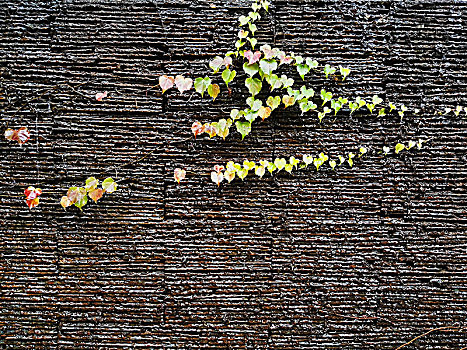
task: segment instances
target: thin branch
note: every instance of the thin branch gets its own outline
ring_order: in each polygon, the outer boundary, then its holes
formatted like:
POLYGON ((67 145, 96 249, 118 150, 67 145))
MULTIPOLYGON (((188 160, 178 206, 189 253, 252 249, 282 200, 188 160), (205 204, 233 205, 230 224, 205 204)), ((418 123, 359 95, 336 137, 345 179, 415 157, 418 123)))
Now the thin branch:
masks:
POLYGON ((408 342, 396 348, 395 350, 398 350, 406 346, 423 337, 433 332, 438 331, 459 331, 463 329, 465 329, 465 327, 457 327, 451 326, 447 326, 445 327, 441 327, 432 329, 412 339, 408 342))

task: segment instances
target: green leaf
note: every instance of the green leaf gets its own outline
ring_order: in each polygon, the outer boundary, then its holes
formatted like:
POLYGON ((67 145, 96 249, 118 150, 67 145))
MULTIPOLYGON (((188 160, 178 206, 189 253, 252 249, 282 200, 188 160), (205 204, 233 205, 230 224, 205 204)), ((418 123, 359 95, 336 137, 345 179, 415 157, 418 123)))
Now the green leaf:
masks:
POLYGON ((299 56, 295 56, 294 58, 297 65, 302 63, 304 59, 302 58, 304 57, 299 56))
POLYGON ((113 179, 109 177, 104 180, 102 184, 102 188, 103 188, 105 192, 109 193, 113 193, 117 189, 117 185, 116 183, 113 179))
POLYGON ((252 35, 254 35, 257 30, 257 29, 256 25, 252 23, 248 23, 250 31, 251 31, 252 35))
POLYGON ((304 84, 300 89, 300 91, 303 96, 304 97, 308 99, 309 98, 314 96, 315 92, 312 88, 309 89, 308 90, 304 84))
POLYGON ((405 149, 405 146, 403 144, 399 143, 395 146, 395 153, 397 154, 401 151, 405 149))
POLYGON ((331 65, 326 64, 324 68, 324 72, 327 79, 329 75, 330 74, 334 74, 336 72, 336 68, 329 66, 331 65))
POLYGON ((237 175, 242 181, 243 181, 243 180, 248 174, 248 170, 244 168, 238 168, 240 169, 236 169, 237 175))
POLYGON ((252 77, 245 79, 245 85, 249 90, 250 94, 253 96, 257 95, 261 90, 262 86, 262 81, 256 78, 250 78, 252 77))
POLYGON ((250 77, 254 75, 259 71, 259 67, 257 63, 252 64, 244 63, 243 68, 246 74, 248 74, 250 77))
POLYGON ((295 98, 292 96, 286 95, 282 97, 282 101, 286 108, 293 105, 295 102, 295 98))
POLYGON ((204 93, 207 89, 211 83, 211 79, 208 77, 202 78, 200 77, 195 79, 194 86, 196 91, 201 94, 202 98, 204 94, 204 93))
POLYGON ((246 42, 241 40, 242 39, 240 39, 236 41, 235 46, 237 49, 237 50, 239 49, 246 44, 246 42))
POLYGON ((313 101, 308 101, 308 99, 303 99, 299 101, 299 106, 302 112, 302 115, 307 112, 311 110, 313 110, 317 108, 317 105, 312 102, 313 101))
POLYGON ((304 76, 310 71, 310 67, 308 65, 304 64, 298 64, 297 66, 297 70, 302 79, 303 80, 304 80, 304 76))
POLYGON ((73 204, 77 207, 81 210, 82 210, 82 207, 85 206, 88 200, 88 197, 87 197, 85 188, 81 187, 80 187, 76 189, 77 191, 77 198, 75 203, 73 204))
POLYGON ((332 170, 334 170, 337 164, 335 160, 331 160, 330 162, 329 160, 329 165, 331 166, 332 170))
POLYGON ((316 60, 312 60, 311 58, 307 58, 306 61, 306 65, 312 69, 313 69, 317 68, 319 64, 318 63, 316 60))
POLYGON ((288 78, 286 75, 282 75, 280 79, 283 86, 283 89, 290 87, 294 84, 294 80, 292 78, 288 78))
POLYGON ((374 95, 372 98, 372 103, 375 105, 377 105, 383 102, 383 101, 378 95, 374 95))
POLYGON ((269 96, 266 102, 266 103, 271 109, 272 110, 276 109, 280 104, 281 102, 281 97, 279 96, 274 96, 276 97, 269 96))
POLYGON ((99 181, 94 177, 90 177, 86 180, 85 191, 88 192, 98 187, 99 181))
POLYGON ((277 69, 277 63, 274 59, 270 60, 261 59, 259 63, 260 67, 264 74, 269 75, 275 70, 277 69))
POLYGON ((256 164, 254 163, 256 162, 245 160, 243 163, 243 167, 248 170, 250 170, 254 168, 256 164))
POLYGON ((345 68, 341 66, 339 66, 341 77, 342 75, 342 80, 344 81, 346 77, 350 74, 351 70, 349 68, 345 68))
POLYGON ((279 171, 283 169, 287 163, 285 159, 283 158, 276 158, 274 162, 274 164, 278 170, 279 171))
POLYGON ((250 17, 244 16, 243 15, 239 17, 240 26, 244 26, 245 25, 250 21, 250 17))
POLYGON ((272 91, 277 88, 279 88, 282 86, 282 82, 281 82, 279 77, 275 74, 272 74, 268 76, 267 75, 266 80, 271 87, 271 91, 272 91))
POLYGON ((252 38, 248 37, 247 39, 250 43, 253 49, 254 49, 257 43, 257 39, 256 38, 252 38))
POLYGON ((321 92, 321 99, 323 100, 323 104, 321 105, 323 105, 327 102, 331 100, 332 96, 333 96, 331 92, 326 92, 325 89, 322 89, 321 92))
POLYGON ((291 164, 286 164, 285 167, 285 171, 288 171, 286 172, 291 173, 293 169, 293 165, 291 164))
POLYGON ((236 125, 237 131, 242 135, 242 139, 243 141, 244 137, 248 135, 251 131, 251 122, 244 122, 236 121, 236 125))
POLYGON ((267 166, 267 170, 272 174, 277 168, 275 164, 271 162, 269 162, 267 166))
POLYGON ((228 84, 234 79, 236 75, 236 71, 234 70, 231 71, 230 69, 226 68, 222 73, 222 78, 228 87, 228 84))
POLYGON ((381 108, 378 114, 378 116, 385 116, 386 115, 385 110, 385 108, 381 108))

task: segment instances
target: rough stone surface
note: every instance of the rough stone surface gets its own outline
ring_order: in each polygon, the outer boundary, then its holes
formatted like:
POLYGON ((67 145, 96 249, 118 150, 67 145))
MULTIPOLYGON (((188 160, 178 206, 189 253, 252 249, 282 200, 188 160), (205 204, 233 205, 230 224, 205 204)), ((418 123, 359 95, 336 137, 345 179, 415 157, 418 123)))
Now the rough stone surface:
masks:
MULTIPOLYGON (((0 349, 392 349, 433 328, 467 326, 466 117, 433 115, 432 111, 467 103, 467 2, 458 0, 428 1, 275 1, 258 26, 259 44, 273 42, 277 47, 333 64, 352 67, 352 74, 344 84, 310 74, 309 84, 317 90, 323 87, 350 97, 378 94, 387 100, 423 109, 419 115, 407 115, 401 123, 395 115, 381 118, 342 115, 319 124, 313 115, 300 116, 296 109, 282 110, 257 127, 242 143, 237 132, 225 141, 204 138, 168 145, 167 141, 188 138, 193 120, 212 121, 226 115, 231 107, 243 107, 245 90, 240 76, 232 85, 233 95, 221 94, 215 102, 172 90, 163 95, 155 85, 160 74, 210 75, 207 60, 234 47, 238 16, 247 12, 249 1, 84 1, 2 0, 0 15, 0 83, 2 132, 8 127, 28 126, 34 135, 24 147, 0 139, 0 349), (424 149, 385 158, 375 154, 357 161, 353 168, 301 172, 214 186, 207 172, 215 163, 325 152, 335 156, 364 144, 373 149, 421 136, 434 138, 424 149), (58 202, 69 186, 80 184, 90 175, 120 179, 119 191, 83 208, 62 210, 58 202), (44 189, 40 206, 29 211, 21 194, 29 184, 44 189), (178 186, 171 177, 176 166, 188 169, 188 178, 178 186), (150 152, 155 152, 135 165, 113 170, 150 152), (100 91, 109 91, 109 98, 97 103, 93 96, 100 91)), ((417 340, 403 349, 459 349, 467 347, 467 329, 440 329, 417 340)))

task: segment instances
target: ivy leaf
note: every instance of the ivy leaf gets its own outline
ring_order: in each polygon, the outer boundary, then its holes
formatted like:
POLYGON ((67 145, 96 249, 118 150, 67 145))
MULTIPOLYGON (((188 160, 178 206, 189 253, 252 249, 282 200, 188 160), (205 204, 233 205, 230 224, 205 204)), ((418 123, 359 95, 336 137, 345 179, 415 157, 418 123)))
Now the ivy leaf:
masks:
POLYGON ((220 119, 218 123, 217 122, 217 127, 216 131, 217 135, 221 137, 225 140, 225 139, 229 134, 229 130, 232 124, 232 120, 230 118, 228 119, 220 119))
POLYGON ((274 96, 276 97, 269 96, 266 102, 266 103, 271 109, 271 111, 275 110, 280 104, 281 103, 281 99, 280 96, 274 96))
POLYGON ((235 178, 236 170, 226 170, 223 175, 224 176, 224 180, 225 178, 229 183, 235 178))
POLYGON ((384 146, 383 149, 384 154, 386 155, 390 152, 390 148, 386 146, 384 146))
POLYGON ((296 56, 294 57, 296 65, 300 64, 304 61, 303 57, 299 56, 296 56))
POLYGON ((103 188, 105 192, 109 193, 113 193, 117 189, 117 185, 116 183, 113 179, 109 177, 104 180, 102 184, 102 188, 103 188))
POLYGON ((242 29, 238 32, 238 35, 239 39, 243 39, 247 37, 249 33, 249 32, 242 29))
POLYGON ((293 57, 289 56, 286 56, 284 52, 283 51, 279 51, 276 56, 280 59, 279 65, 285 64, 289 64, 293 62, 293 57))
POLYGON ((277 69, 277 62, 274 60, 268 60, 262 59, 259 63, 260 67, 264 74, 269 75, 275 70, 277 69))
POLYGON ((408 146, 407 149, 410 149, 416 145, 416 142, 411 140, 411 141, 408 142, 408 146))
POLYGON ((218 84, 212 84, 208 86, 208 94, 213 98, 213 102, 214 101, 220 92, 220 88, 218 84))
POLYGON ((39 204, 39 197, 42 193, 42 191, 40 188, 36 188, 32 186, 29 186, 29 187, 25 189, 24 193, 26 197, 26 204, 28 205, 29 209, 31 209, 35 207, 39 204))
POLYGON ((63 196, 61 199, 60 203, 63 208, 65 209, 70 206, 72 205, 72 204, 68 198, 67 196, 63 196))
POLYGON ((5 138, 10 141, 16 141, 21 145, 25 143, 29 140, 30 136, 30 133, 26 127, 22 127, 17 130, 10 129, 10 128, 5 131, 5 138))
POLYGON ((272 91, 277 88, 279 88, 282 86, 282 82, 281 82, 279 77, 275 74, 272 74, 266 77, 266 81, 269 83, 271 87, 271 91, 272 91))
POLYGON ((285 159, 283 158, 276 158, 274 162, 274 164, 278 170, 279 171, 283 169, 287 163, 285 159))
POLYGON ((234 70, 231 71, 230 69, 226 68, 222 73, 222 77, 228 88, 228 84, 234 79, 236 75, 236 71, 234 70))
POLYGON ((246 74, 247 74, 251 77, 256 74, 259 70, 259 67, 257 63, 253 64, 244 63, 243 68, 246 74))
POLYGON ((95 97, 97 101, 102 101, 102 99, 107 97, 107 91, 106 91, 102 93, 101 92, 97 93, 96 93, 95 97))
POLYGON ((104 191, 105 190, 96 188, 97 189, 90 190, 88 194, 91 199, 96 203, 101 197, 102 199, 103 193, 104 195, 104 191))
POLYGON ((297 168, 298 163, 299 165, 299 160, 298 160, 293 156, 292 155, 289 159, 289 163, 296 168, 297 168))
POLYGON ((204 128, 204 127, 200 122, 196 121, 192 124, 192 125, 191 129, 195 137, 201 134, 205 131, 204 128))
POLYGON ((237 50, 239 49, 247 43, 245 42, 240 39, 236 41, 235 46, 237 49, 237 50))
POLYGON ((282 101, 286 109, 289 106, 293 105, 295 102, 295 98, 293 96, 285 95, 282 97, 282 101))
POLYGON ((261 178, 264 176, 265 172, 265 166, 261 165, 262 166, 256 166, 255 169, 255 174, 261 178))
POLYGON ((385 108, 381 108, 378 114, 378 116, 385 116, 386 115, 385 110, 385 108))
POLYGON ((254 168, 256 164, 254 163, 256 162, 245 160, 243 163, 243 167, 248 170, 250 170, 254 168))
POLYGON ((217 56, 212 60, 210 61, 209 66, 212 70, 213 68, 214 73, 217 73, 224 63, 224 59, 222 57, 218 56, 217 56))
POLYGON ((183 169, 177 168, 174 171, 174 178, 177 183, 180 183, 181 180, 185 179, 186 173, 187 172, 183 169))
POLYGON ((248 64, 252 65, 253 64, 259 61, 259 60, 261 56, 261 52, 259 51, 257 51, 254 53, 250 50, 244 52, 244 57, 249 60, 248 64))
POLYGON ((299 106, 302 112, 302 115, 310 110, 313 110, 317 108, 317 105, 312 102, 313 101, 308 101, 308 99, 303 99, 299 101, 299 106))
POLYGON ((244 137, 248 135, 251 131, 251 122, 244 122, 236 121, 236 125, 237 131, 242 135, 242 139, 243 141, 244 137))
POLYGON ((304 76, 310 71, 310 67, 308 65, 304 64, 298 64, 297 66, 297 70, 302 79, 303 80, 304 80, 304 76))
POLYGON ((68 198, 71 204, 72 204, 76 203, 79 198, 80 192, 79 194, 78 187, 70 187, 68 190, 67 194, 67 198, 68 198))
POLYGON ((326 64, 324 68, 324 72, 327 80, 327 77, 328 79, 329 74, 334 74, 336 72, 336 68, 329 66, 331 65, 326 64))
POLYGON ((342 80, 344 81, 346 77, 350 74, 351 70, 349 68, 345 68, 341 66, 339 66, 341 77, 342 75, 342 80))
POLYGON ((204 128, 204 132, 208 134, 210 138, 214 137, 216 134, 216 127, 217 123, 215 122, 214 122, 210 124, 209 123, 205 123, 203 126, 204 128))
POLYGON ((249 29, 251 32, 253 36, 257 30, 257 29, 256 25, 250 22, 249 24, 248 22, 249 28, 249 29))
POLYGON ((179 75, 177 75, 175 79, 175 84, 178 89, 180 93, 182 93, 191 89, 193 84, 193 80, 190 78, 184 78, 183 76, 179 75))
POLYGON ((329 160, 329 165, 331 166, 332 170, 334 170, 337 164, 335 160, 331 160, 330 162, 329 160))
POLYGON ((249 15, 251 19, 255 21, 256 20, 261 18, 261 17, 258 12, 254 11, 256 12, 249 12, 249 15))
POLYGON ((267 170, 272 174, 277 168, 275 164, 272 162, 268 162, 267 166, 267 170))
POLYGON ((374 105, 377 105, 383 102, 383 101, 378 95, 374 95, 372 98, 372 101, 374 105))
POLYGON ((73 204, 77 207, 81 210, 82 210, 82 207, 86 205, 88 200, 88 198, 86 194, 86 190, 84 188, 80 187, 76 189, 77 193, 78 193, 76 202, 73 204))
POLYGON ((200 78, 196 78, 194 85, 196 91, 201 94, 202 98, 203 96, 205 91, 208 89, 209 85, 211 85, 211 79, 208 77, 203 78, 199 77, 200 78))
POLYGON ((253 96, 257 95, 261 90, 262 86, 262 81, 256 78, 250 78, 252 77, 245 79, 245 85, 249 90, 250 94, 253 96))
POLYGON ((244 26, 245 25, 250 21, 250 17, 244 16, 243 15, 239 17, 240 26, 244 26))
POLYGON ((273 58, 278 54, 278 50, 276 49, 271 49, 271 46, 269 45, 264 45, 260 47, 260 49, 264 54, 264 58, 267 60, 269 60, 273 58))
POLYGON ((313 162, 313 157, 310 155, 303 155, 303 162, 305 163, 306 167, 313 162))
POLYGON ((323 104, 321 105, 323 105, 327 102, 331 100, 332 96, 333 96, 331 92, 326 92, 325 89, 322 89, 321 92, 321 99, 323 100, 323 104))
POLYGON ((85 185, 85 189, 86 191, 90 191, 98 187, 99 181, 94 177, 90 177, 86 180, 85 185))
POLYGON ((159 78, 159 84, 162 89, 163 94, 164 92, 173 87, 175 79, 166 75, 164 75, 159 78))
POLYGON ((313 69, 317 68, 319 64, 318 63, 316 60, 312 60, 311 58, 307 58, 306 61, 306 65, 313 69))
POLYGON ((315 92, 312 88, 309 89, 308 90, 304 84, 300 89, 300 91, 303 96, 304 97, 308 99, 309 98, 314 96, 315 92))
POLYGON ((286 164, 285 166, 285 170, 286 172, 291 173, 293 169, 293 165, 291 164, 286 164))
POLYGON ((403 144, 399 143, 395 146, 395 153, 397 154, 401 151, 405 149, 405 146, 403 144))
POLYGON ((293 85, 294 81, 292 78, 288 78, 286 75, 282 75, 280 79, 283 86, 283 89, 290 87, 293 85))
POLYGON ((248 174, 248 169, 244 168, 237 168, 236 171, 238 177, 243 181, 244 179, 248 174))
POLYGON ((257 39, 256 38, 252 38, 248 37, 247 39, 250 43, 253 49, 254 49, 257 43, 257 39))
POLYGON ((270 107, 260 107, 259 111, 258 109, 258 114, 262 119, 263 121, 270 116, 272 111, 270 107))
POLYGON ((222 181, 223 181, 224 177, 222 172, 217 172, 213 171, 212 173, 211 171, 211 178, 212 182, 216 183, 219 186, 222 181))

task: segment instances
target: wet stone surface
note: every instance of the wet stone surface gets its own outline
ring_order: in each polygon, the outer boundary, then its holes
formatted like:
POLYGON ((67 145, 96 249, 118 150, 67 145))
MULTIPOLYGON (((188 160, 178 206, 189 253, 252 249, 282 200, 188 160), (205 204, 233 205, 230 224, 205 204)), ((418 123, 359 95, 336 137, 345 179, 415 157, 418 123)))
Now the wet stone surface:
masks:
MULTIPOLYGON (((319 124, 316 118, 291 108, 274 113, 266 122, 258 124, 243 142, 237 132, 224 141, 204 137, 170 146, 165 142, 189 137, 192 121, 210 122, 224 116, 233 107, 243 107, 246 90, 240 75, 232 84, 233 94, 221 93, 214 103, 195 95, 150 89, 161 74, 209 75, 208 60, 233 48, 236 37, 238 16, 247 12, 249 1, 0 1, 0 84, 2 128, 28 126, 33 138, 22 147, 0 138, 0 349, 392 349, 433 328, 464 325, 467 317, 466 118, 430 114, 430 110, 466 104, 467 3, 463 1, 276 1, 258 25, 257 40, 326 63, 349 66, 353 71, 344 84, 311 74, 308 82, 316 91, 322 87, 349 97, 379 95, 387 100, 424 110, 418 115, 407 115, 401 123, 398 118, 350 117, 345 113, 319 124), (307 171, 223 184, 218 189, 206 175, 215 163, 325 152, 333 156, 354 150, 360 145, 377 148, 422 136, 434 138, 423 150, 385 158, 373 155, 360 159, 352 169, 307 171), (58 202, 67 189, 97 175, 120 180, 119 191, 83 208, 63 210, 58 202), (21 193, 29 184, 44 189, 40 205, 29 212, 21 193), (173 170, 179 166, 191 171, 180 186, 173 182, 173 170), (107 170, 143 156, 151 151, 155 152, 137 164, 114 171, 107 170), (93 95, 106 90, 110 96, 98 104, 93 95)), ((444 329, 424 336, 403 349, 460 349, 467 346, 467 332, 444 329)))

